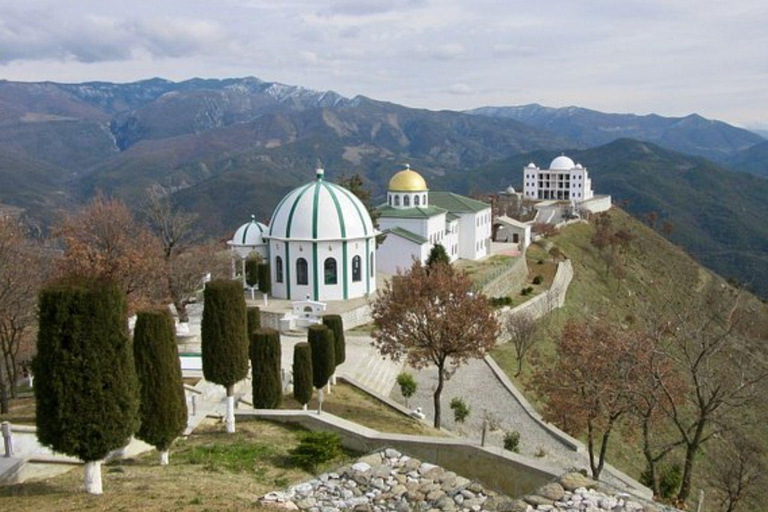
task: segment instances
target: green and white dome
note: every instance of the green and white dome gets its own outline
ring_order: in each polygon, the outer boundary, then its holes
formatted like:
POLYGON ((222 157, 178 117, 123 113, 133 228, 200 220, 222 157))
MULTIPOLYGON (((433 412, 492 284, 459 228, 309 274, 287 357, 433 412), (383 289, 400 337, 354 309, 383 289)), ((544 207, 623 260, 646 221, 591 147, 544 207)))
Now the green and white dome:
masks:
POLYGON ((320 241, 366 239, 375 236, 375 229, 365 206, 353 193, 341 186, 325 181, 322 170, 318 170, 316 180, 293 190, 286 195, 273 213, 267 238, 274 240, 293 240, 320 241))

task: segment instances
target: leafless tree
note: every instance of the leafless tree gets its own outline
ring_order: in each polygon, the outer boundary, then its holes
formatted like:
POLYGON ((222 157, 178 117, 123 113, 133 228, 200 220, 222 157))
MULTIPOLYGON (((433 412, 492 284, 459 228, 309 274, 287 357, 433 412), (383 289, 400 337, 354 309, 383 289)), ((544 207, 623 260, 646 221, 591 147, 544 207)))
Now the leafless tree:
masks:
POLYGON ((768 481, 765 447, 742 431, 728 431, 719 442, 717 448, 719 455, 715 457, 709 472, 708 482, 717 492, 722 512, 735 512, 743 505, 754 504, 760 490, 764 488, 768 481))
POLYGON ((508 315, 505 324, 507 332, 514 347, 517 359, 517 370, 515 376, 519 376, 522 371, 524 361, 529 352, 536 344, 540 340, 537 323, 533 316, 524 312, 517 314, 512 314, 508 315))

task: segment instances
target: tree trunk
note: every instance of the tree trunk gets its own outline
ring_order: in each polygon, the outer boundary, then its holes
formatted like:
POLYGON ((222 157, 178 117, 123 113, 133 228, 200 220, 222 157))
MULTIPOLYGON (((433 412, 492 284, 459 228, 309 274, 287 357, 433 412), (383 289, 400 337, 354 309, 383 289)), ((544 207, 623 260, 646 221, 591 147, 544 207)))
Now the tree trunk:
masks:
POLYGON ((187 304, 186 300, 180 300, 175 305, 178 315, 179 323, 189 323, 189 315, 186 308, 187 304))
POLYGON ((522 371, 523 359, 522 355, 519 355, 517 361, 517 370, 515 374, 515 378, 519 377, 522 371))
POLYGON ((589 457, 590 467, 593 477, 597 479, 596 472, 597 472, 594 455, 594 435, 592 421, 588 420, 587 424, 588 430, 588 451, 589 457))
POLYGON ((603 433, 600 452, 598 465, 596 474, 594 476, 595 480, 599 480, 599 477, 604 467, 609 437, 611 432, 612 424, 606 429, 607 430, 603 433))
POLYGON ((660 488, 658 480, 656 476, 656 462, 651 451, 650 444, 650 437, 649 418, 643 418, 642 428, 643 436, 643 453, 646 460, 647 471, 648 471, 653 493, 656 498, 660 497, 660 488))
POLYGON ((444 375, 443 364, 438 365, 438 385, 435 391, 434 396, 434 409, 435 413, 434 418, 434 428, 439 429, 441 428, 441 394, 443 390, 444 384, 444 375))
POLYGON ((677 497, 680 502, 686 502, 690 494, 692 483, 692 472, 694 463, 694 459, 700 446, 706 419, 701 419, 698 423, 693 437, 686 447, 686 452, 683 476, 680 490, 677 497))
POLYGON ((90 494, 99 495, 103 494, 102 487, 102 482, 101 467, 102 461, 93 461, 85 463, 84 472, 84 483, 86 492, 90 494))
POLYGON ((227 386, 227 399, 226 422, 226 429, 227 433, 235 433, 235 426, 234 403, 234 385, 227 386))
POLYGON ((159 454, 160 458, 160 464, 161 466, 165 466, 169 464, 169 451, 167 450, 161 450, 159 454))
POLYGON ((9 410, 8 383, 8 379, 6 379, 4 366, 0 368, 0 414, 8 414, 9 410))
POLYGON ((318 404, 317 415, 321 414, 324 395, 324 391, 322 387, 318 389, 318 404))

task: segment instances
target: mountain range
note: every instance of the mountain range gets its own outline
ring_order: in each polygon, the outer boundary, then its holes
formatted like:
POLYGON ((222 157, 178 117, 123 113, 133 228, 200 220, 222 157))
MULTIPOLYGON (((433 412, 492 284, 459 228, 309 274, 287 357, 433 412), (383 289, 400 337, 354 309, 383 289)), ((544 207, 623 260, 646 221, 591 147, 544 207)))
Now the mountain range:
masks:
POLYGON ((523 164, 532 159, 545 166, 551 157, 566 150, 592 170, 597 191, 630 200, 630 210, 639 213, 655 210, 678 226, 672 236, 713 269, 751 283, 768 296, 768 276, 760 272, 768 246, 768 232, 762 227, 766 212, 763 199, 768 193, 768 180, 728 169, 765 175, 766 141, 751 132, 696 116, 677 118, 607 114, 578 108, 554 109, 539 106, 484 108, 468 112, 419 110, 360 96, 347 98, 330 91, 318 91, 250 78, 216 80, 196 79, 179 82, 155 79, 125 84, 94 82, 79 84, 0 82, 0 203, 26 209, 26 215, 45 225, 54 222, 62 210, 71 209, 100 191, 121 197, 133 206, 139 205, 148 189, 162 189, 200 217, 202 230, 221 239, 254 214, 264 221, 286 191, 312 177, 317 164, 326 167, 329 180, 359 172, 375 197, 382 197, 390 175, 406 162, 424 174, 431 186, 466 193, 496 190, 518 181, 523 164))

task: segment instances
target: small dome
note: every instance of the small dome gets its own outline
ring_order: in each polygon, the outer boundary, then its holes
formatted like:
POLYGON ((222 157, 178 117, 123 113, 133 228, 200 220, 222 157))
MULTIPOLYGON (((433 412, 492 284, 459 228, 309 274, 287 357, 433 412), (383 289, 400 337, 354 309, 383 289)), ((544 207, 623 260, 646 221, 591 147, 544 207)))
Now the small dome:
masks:
POLYGON ((322 171, 318 171, 317 180, 297 188, 288 193, 278 205, 271 218, 268 238, 282 240, 344 240, 370 238, 376 235, 373 224, 365 206, 354 194, 345 188, 336 184, 324 181, 322 171))
POLYGON ((536 167, 536 165, 532 162, 530 162, 526 167, 526 168, 531 169, 535 169, 536 167))
POLYGON ((555 158, 551 163, 549 168, 552 170, 570 170, 574 168, 575 164, 573 160, 565 155, 562 155, 555 158))
POLYGON ((411 170, 409 166, 406 166, 406 169, 397 172, 391 179, 388 187, 389 191, 400 192, 418 192, 427 191, 427 185, 425 180, 418 172, 411 170))
POLYGON ((508 194, 515 194, 516 192, 514 188, 515 187, 510 186, 508 187, 507 187, 505 192, 508 194))
POLYGON ((255 220, 255 216, 251 215, 251 221, 239 227, 236 231, 232 239, 228 244, 232 246, 253 246, 267 244, 263 237, 267 233, 268 229, 267 226, 255 220))
POLYGON ((580 163, 577 163, 575 167, 575 168, 580 170, 584 168, 583 167, 580 163))

